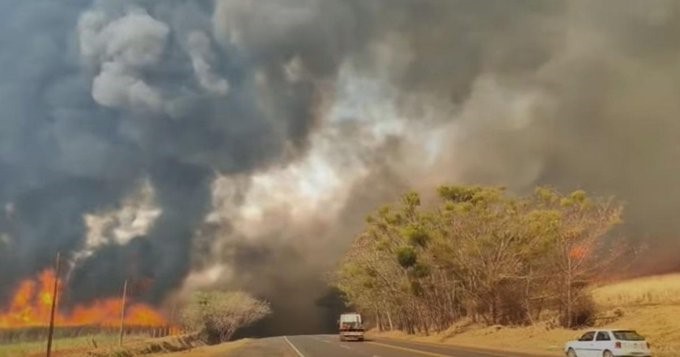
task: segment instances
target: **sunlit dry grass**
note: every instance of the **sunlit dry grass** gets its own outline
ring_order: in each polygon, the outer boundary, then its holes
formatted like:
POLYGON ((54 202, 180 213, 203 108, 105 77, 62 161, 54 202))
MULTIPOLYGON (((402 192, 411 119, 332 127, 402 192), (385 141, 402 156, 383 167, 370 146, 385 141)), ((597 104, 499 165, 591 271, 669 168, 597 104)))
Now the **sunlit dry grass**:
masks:
MULTIPOLYGON (((635 329, 647 338, 652 344, 655 357, 680 357, 680 274, 648 277, 609 284, 593 289, 592 294, 600 312, 609 316, 614 309, 619 310, 616 320, 608 322, 602 327, 635 329)), ((585 328, 577 331, 559 328, 548 328, 542 323, 534 326, 522 327, 476 327, 452 334, 448 332, 431 336, 407 336, 402 333, 387 333, 383 336, 430 342, 442 342, 460 345, 481 346, 500 349, 514 349, 537 352, 546 355, 558 356, 563 355, 561 348, 565 342, 582 334, 585 328)))
POLYGON ((592 294, 594 300, 603 312, 617 310, 622 314, 621 318, 611 323, 612 327, 636 329, 651 342, 656 356, 661 357, 675 357, 680 356, 680 308, 680 274, 668 274, 670 275, 655 276, 633 279, 606 285, 593 289, 592 294))
MULTIPOLYGON (((113 334, 107 335, 84 336, 80 337, 55 339, 53 343, 53 351, 76 350, 87 350, 93 348, 93 341, 100 347, 113 346, 118 344, 118 336, 113 334)), ((33 342, 25 342, 0 345, 0 357, 15 357, 28 356, 46 351, 46 341, 35 341, 33 342)))
POLYGON ((656 276, 640 278, 611 284, 596 288, 592 292, 593 298, 598 305, 604 308, 609 308, 654 305, 667 305, 680 304, 680 274, 669 274, 671 275, 656 276))

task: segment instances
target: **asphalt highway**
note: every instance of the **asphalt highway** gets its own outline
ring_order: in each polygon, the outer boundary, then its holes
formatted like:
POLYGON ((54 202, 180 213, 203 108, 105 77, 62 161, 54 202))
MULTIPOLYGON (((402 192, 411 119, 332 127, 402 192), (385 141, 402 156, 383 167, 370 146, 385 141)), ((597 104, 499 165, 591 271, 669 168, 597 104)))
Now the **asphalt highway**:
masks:
POLYGON ((469 348, 410 342, 387 339, 370 339, 363 342, 341 342, 337 335, 300 335, 298 336, 291 336, 267 338, 254 341, 244 348, 233 354, 234 357, 249 356, 255 357, 262 356, 298 357, 421 357, 425 356, 438 357, 538 357, 534 355, 530 355, 508 352, 469 348))

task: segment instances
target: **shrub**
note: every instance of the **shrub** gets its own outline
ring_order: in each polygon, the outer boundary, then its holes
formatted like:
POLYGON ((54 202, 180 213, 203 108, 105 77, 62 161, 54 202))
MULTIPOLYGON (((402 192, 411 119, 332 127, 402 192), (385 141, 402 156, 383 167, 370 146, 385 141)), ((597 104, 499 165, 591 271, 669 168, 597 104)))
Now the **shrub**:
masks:
POLYGON ((591 295, 583 294, 578 297, 574 303, 573 309, 572 320, 569 325, 575 327, 590 326, 594 325, 596 313, 596 308, 595 304, 590 296, 591 295))
POLYGON ((244 292, 230 292, 213 291, 209 292, 197 292, 192 295, 189 302, 183 311, 183 321, 186 328, 199 334, 200 338, 209 344, 213 344, 228 341, 237 330, 258 321, 271 313, 270 305, 266 302, 259 300, 244 292))

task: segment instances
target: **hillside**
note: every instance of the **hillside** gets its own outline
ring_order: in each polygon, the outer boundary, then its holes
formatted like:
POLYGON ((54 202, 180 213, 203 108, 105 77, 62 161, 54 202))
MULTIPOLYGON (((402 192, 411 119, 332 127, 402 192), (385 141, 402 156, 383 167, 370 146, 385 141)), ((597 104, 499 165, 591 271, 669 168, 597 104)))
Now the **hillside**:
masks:
POLYGON ((592 292, 593 298, 602 311, 615 315, 617 310, 623 313, 622 317, 615 321, 609 322, 608 325, 635 328, 643 335, 647 336, 657 352, 661 353, 660 356, 680 356, 680 274, 665 275, 634 279, 606 285, 596 288, 592 292))
MULTIPOLYGON (((591 292, 594 300, 598 306, 599 326, 635 329, 647 338, 652 345, 656 357, 676 357, 680 355, 680 274, 674 274, 634 279, 605 285, 595 288, 591 292)), ((561 346, 568 340, 577 337, 583 330, 577 331, 559 328, 550 328, 543 323, 528 327, 503 327, 499 326, 483 327, 467 323, 459 323, 443 333, 430 336, 409 336, 399 332, 381 333, 380 336, 421 341, 474 346, 487 346, 491 348, 507 349, 534 352, 540 355, 548 355, 561 356, 561 346)))
POLYGON ((608 308, 653 305, 667 305, 680 304, 680 274, 664 275, 640 278, 609 284, 593 289, 592 296, 598 305, 608 308))

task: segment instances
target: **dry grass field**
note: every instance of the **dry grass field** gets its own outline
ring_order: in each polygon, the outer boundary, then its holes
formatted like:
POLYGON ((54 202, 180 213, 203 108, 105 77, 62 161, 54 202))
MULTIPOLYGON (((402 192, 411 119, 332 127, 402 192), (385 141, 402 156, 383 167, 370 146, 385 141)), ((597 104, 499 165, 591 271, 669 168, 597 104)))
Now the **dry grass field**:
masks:
MULTIPOLYGON (((680 357, 680 274, 673 274, 635 279, 599 286, 592 290, 592 296, 598 307, 599 314, 611 318, 602 320, 601 327, 624 328, 635 329, 647 338, 653 347, 655 357, 680 357)), ((545 324, 540 323, 530 327, 503 327, 499 326, 485 327, 462 324, 451 327, 448 331, 432 336, 410 336, 397 332, 379 334, 386 337, 408 339, 418 341, 473 346, 483 345, 492 348, 532 352, 546 356, 563 356, 561 349, 565 342, 578 336, 583 332, 558 328, 550 328, 545 324)))
POLYGON ((662 357, 680 356, 680 274, 671 274, 633 279, 606 285, 593 289, 592 295, 601 312, 616 312, 623 315, 618 320, 608 323, 608 325, 636 329, 652 343, 657 356, 662 357))
POLYGON ((669 274, 671 275, 654 276, 628 280, 603 286, 593 289, 592 294, 594 300, 600 307, 610 308, 636 306, 657 305, 669 305, 680 304, 680 274, 669 274))
MULTIPOLYGON (((118 334, 102 334, 88 336, 69 338, 55 339, 53 345, 53 355, 60 357, 107 357, 112 356, 123 357, 147 355, 180 351, 204 345, 192 337, 184 336, 157 338, 151 338, 140 336, 127 336, 123 347, 119 346, 118 334)), ((0 357, 39 357, 45 355, 46 341, 30 342, 7 344, 0 345, 0 357)))
MULTIPOLYGON (((90 350, 94 348, 94 344, 103 348, 117 345, 119 336, 111 334, 98 335, 68 338, 55 339, 53 343, 53 351, 59 351, 60 355, 75 354, 79 352, 90 350)), ((34 341, 32 342, 27 342, 7 344, 0 344, 0 357, 19 357, 35 355, 43 355, 46 348, 46 341, 34 341)))

